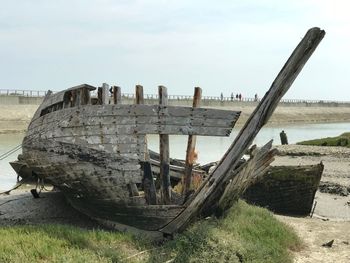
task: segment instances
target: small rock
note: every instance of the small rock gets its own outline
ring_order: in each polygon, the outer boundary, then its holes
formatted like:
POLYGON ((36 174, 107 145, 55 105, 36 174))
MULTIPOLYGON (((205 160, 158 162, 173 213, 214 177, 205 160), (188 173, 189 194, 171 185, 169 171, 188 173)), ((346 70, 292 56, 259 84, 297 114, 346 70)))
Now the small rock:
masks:
POLYGON ((350 242, 346 241, 341 242, 346 245, 349 245, 349 243, 350 242))
POLYGON ((334 243, 334 239, 330 241, 323 244, 321 245, 324 247, 332 247, 333 243, 334 243))

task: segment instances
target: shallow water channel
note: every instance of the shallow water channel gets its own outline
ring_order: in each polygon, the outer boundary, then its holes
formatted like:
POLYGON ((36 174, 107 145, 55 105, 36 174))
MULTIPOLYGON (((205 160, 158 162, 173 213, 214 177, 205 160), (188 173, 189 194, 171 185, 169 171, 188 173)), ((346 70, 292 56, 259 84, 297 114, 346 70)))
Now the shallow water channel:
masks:
MULTIPOLYGON (((294 124, 270 127, 264 127, 259 133, 253 143, 261 146, 273 138, 275 144, 280 144, 279 134, 283 129, 286 133, 290 144, 305 140, 326 137, 337 136, 345 132, 350 132, 350 123, 329 123, 325 124, 294 124)), ((219 160, 239 132, 240 128, 234 128, 230 137, 210 137, 198 136, 197 141, 198 162, 203 164, 209 162, 219 160)), ((15 153, 0 161, 0 190, 10 189, 16 183, 16 174, 12 169, 8 162, 17 159, 17 155, 21 153, 21 149, 15 153)), ((170 153, 171 157, 185 159, 186 152, 187 136, 170 136, 170 153)), ((21 144, 24 134, 0 134, 0 155, 1 155, 21 144)), ((159 146, 159 139, 157 135, 149 135, 148 138, 149 148, 158 152, 159 146)))

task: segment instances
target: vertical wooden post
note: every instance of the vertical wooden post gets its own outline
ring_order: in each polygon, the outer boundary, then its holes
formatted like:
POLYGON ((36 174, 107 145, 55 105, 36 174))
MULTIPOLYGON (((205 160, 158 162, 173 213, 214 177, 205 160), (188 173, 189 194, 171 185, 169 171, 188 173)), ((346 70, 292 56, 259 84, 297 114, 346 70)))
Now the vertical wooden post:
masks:
POLYGON ((76 90, 72 90, 71 92, 72 96, 72 101, 71 105, 73 105, 70 107, 74 107, 77 106, 77 95, 76 90))
POLYGON ((113 89, 113 100, 114 104, 121 104, 121 88, 118 86, 114 86, 113 89))
MULTIPOLYGON (((143 186, 146 200, 148 204, 157 204, 156 190, 153 178, 152 170, 150 161, 150 157, 147 145, 147 136, 145 135, 139 135, 139 139, 144 140, 145 149, 144 160, 141 164, 142 167, 144 172, 143 181, 143 186)), ((136 85, 136 92, 135 90, 136 98, 136 104, 144 104, 144 100, 143 87, 140 85, 136 85)))
POLYGON ((109 104, 109 85, 107 83, 103 83, 102 86, 102 104, 109 104))
POLYGON ((84 105, 91 104, 90 97, 90 91, 86 88, 82 88, 81 91, 80 95, 81 99, 81 105, 84 105))
POLYGON ((141 85, 136 85, 135 89, 136 99, 136 104, 144 104, 144 99, 143 86, 141 85))
POLYGON ((100 105, 102 104, 102 87, 98 87, 97 94, 98 101, 97 104, 100 105))
MULTIPOLYGON (((184 176, 183 193, 185 196, 185 199, 191 189, 192 176, 192 172, 195 155, 196 137, 195 135, 189 135, 188 138, 185 167, 184 176)), ((201 98, 202 92, 201 88, 197 87, 195 87, 194 95, 193 100, 193 108, 199 107, 200 105, 201 98)))
MULTIPOLYGON (((160 149, 160 174, 161 196, 161 200, 163 204, 170 204, 171 202, 171 189, 169 169, 169 162, 170 164, 169 155, 169 135, 167 134, 161 134, 159 135, 160 139, 159 143, 160 149)), ((162 86, 159 86, 158 91, 159 98, 159 102, 160 106, 167 106, 168 102, 168 98, 167 91, 166 87, 162 86)))

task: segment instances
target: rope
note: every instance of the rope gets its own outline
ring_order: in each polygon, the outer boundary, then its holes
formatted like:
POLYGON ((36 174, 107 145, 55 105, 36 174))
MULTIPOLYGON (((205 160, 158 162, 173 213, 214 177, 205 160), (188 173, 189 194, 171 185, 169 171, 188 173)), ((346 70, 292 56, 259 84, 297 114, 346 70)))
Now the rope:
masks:
POLYGON ((22 144, 16 146, 15 147, 7 152, 3 153, 5 154, 0 155, 0 161, 6 158, 11 155, 17 151, 22 148, 22 144))
POLYGON ((3 192, 0 193, 0 195, 9 195, 11 191, 12 191, 20 187, 22 184, 20 181, 19 183, 18 183, 11 189, 7 191, 3 192))

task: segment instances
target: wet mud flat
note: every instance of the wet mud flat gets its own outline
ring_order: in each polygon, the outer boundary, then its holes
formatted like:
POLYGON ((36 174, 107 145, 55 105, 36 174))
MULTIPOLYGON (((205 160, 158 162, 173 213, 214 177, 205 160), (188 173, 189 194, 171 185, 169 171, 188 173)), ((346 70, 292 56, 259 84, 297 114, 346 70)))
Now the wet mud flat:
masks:
POLYGON ((33 198, 33 197, 29 190, 15 190, 9 195, 0 195, 0 226, 26 225, 27 224, 67 224, 79 227, 90 229, 99 227, 97 223, 73 209, 66 201, 62 193, 58 191, 41 192, 40 198, 33 198))

